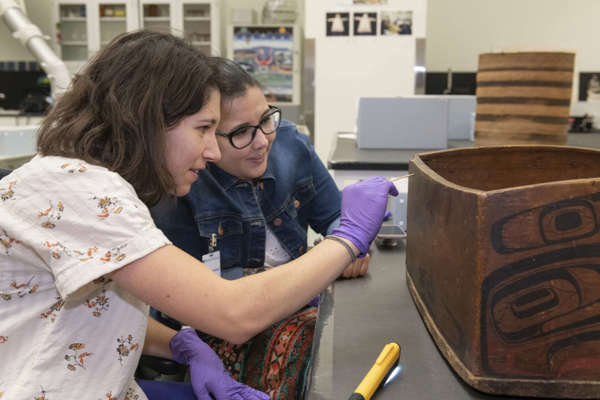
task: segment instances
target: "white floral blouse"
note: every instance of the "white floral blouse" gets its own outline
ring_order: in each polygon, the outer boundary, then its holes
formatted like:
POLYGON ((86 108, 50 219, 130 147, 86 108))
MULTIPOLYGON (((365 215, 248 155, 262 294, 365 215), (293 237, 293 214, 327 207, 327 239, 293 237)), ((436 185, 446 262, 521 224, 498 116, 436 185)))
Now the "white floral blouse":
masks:
POLYGON ((148 306, 121 289, 105 275, 170 243, 160 230, 156 228, 147 208, 137 196, 132 186, 117 174, 76 159, 36 156, 35 158, 0 181, 0 400, 15 399, 46 399, 139 400, 147 398, 132 378, 144 343, 148 306))

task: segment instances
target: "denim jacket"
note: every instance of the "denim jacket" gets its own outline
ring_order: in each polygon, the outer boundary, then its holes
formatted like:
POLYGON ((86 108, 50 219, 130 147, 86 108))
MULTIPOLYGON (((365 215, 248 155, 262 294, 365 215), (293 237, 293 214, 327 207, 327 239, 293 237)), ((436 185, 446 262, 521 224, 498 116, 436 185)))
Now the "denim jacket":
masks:
POLYGON ((242 276, 244 267, 260 267, 264 266, 266 225, 270 228, 292 260, 307 250, 307 227, 325 235, 338 223, 340 214, 341 194, 331 176, 316 154, 307 137, 297 131, 296 126, 288 121, 283 120, 269 154, 266 172, 254 183, 234 177, 211 163, 203 170, 187 195, 178 199, 176 204, 161 204, 153 209, 152 213, 157 225, 175 245, 200 260, 204 254, 208 253, 211 236, 216 236, 216 250, 220 251, 221 275, 228 279, 236 279, 242 276))

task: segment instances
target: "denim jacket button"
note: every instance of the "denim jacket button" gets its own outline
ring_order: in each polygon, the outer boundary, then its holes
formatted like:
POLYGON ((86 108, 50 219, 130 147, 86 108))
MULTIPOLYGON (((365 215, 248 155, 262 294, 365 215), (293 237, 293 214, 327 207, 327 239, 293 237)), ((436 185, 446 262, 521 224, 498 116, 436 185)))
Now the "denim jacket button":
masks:
POLYGON ((276 218, 273 222, 275 226, 279 226, 283 223, 282 222, 281 218, 276 218))
POLYGON ((294 208, 298 208, 300 206, 300 202, 299 201, 295 199, 293 203, 294 207, 294 208))
POLYGON ((260 182, 259 187, 260 190, 263 190, 264 188, 264 183, 262 182, 260 182))
POLYGON ((219 236, 222 236, 224 233, 224 231, 221 225, 219 225, 217 232, 219 236))
POLYGON ((300 247, 298 251, 299 251, 300 254, 304 254, 306 251, 306 250, 304 247, 300 247))

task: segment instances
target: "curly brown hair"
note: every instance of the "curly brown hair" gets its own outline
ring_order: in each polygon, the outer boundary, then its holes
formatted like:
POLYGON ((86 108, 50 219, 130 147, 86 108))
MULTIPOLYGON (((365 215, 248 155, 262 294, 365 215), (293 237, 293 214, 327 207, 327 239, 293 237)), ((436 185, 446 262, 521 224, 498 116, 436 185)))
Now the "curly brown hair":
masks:
POLYGON ((165 151, 165 138, 167 129, 174 126, 183 118, 199 111, 205 104, 213 90, 218 90, 207 57, 181 39, 169 34, 142 30, 119 35, 94 57, 83 71, 75 76, 68 91, 59 98, 42 124, 37 145, 39 154, 78 158, 93 164, 101 165, 118 173, 134 187, 141 200, 150 207, 156 204, 164 195, 173 191, 174 181, 166 166, 165 151))

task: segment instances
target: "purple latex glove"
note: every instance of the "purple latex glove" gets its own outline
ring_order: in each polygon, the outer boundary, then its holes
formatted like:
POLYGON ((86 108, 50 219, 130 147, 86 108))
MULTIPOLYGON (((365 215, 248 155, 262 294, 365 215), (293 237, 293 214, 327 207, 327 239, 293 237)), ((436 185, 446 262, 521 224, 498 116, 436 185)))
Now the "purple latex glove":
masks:
POLYGON ((357 182, 344 188, 342 193, 341 214, 340 222, 339 226, 332 231, 332 235, 342 237, 351 241, 359 250, 362 255, 366 254, 372 241, 379 230, 385 215, 388 196, 389 193, 394 196, 398 195, 398 191, 392 182, 380 176, 357 182))
POLYGON ((317 295, 317 296, 310 301, 307 305, 311 307, 318 307, 320 300, 320 294, 317 295))
POLYGON ((383 221, 387 221, 392 217, 392 213, 388 210, 386 210, 383 218, 383 221))
POLYGON ((179 331, 170 341, 170 347, 173 359, 179 363, 189 365, 191 381, 194 393, 198 400, 268 400, 271 398, 266 394, 249 387, 233 379, 225 368, 222 362, 213 350, 199 338, 196 332, 190 327, 179 331))

